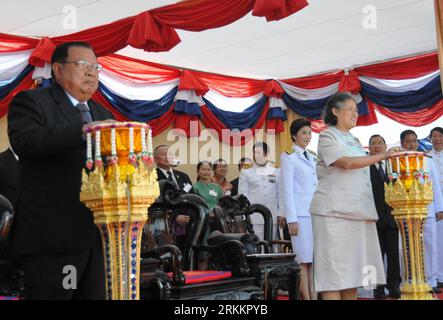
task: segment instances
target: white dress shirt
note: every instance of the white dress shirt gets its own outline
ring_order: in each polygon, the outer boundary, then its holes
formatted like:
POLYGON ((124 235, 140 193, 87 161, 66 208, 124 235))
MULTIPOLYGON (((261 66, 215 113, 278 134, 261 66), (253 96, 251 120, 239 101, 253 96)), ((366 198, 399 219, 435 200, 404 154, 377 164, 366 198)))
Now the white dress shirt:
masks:
POLYGON ((158 167, 163 174, 164 174, 167 179, 169 175, 171 175, 177 187, 178 186, 179 186, 174 174, 172 168, 168 169, 170 170, 168 171, 162 168, 158 167))

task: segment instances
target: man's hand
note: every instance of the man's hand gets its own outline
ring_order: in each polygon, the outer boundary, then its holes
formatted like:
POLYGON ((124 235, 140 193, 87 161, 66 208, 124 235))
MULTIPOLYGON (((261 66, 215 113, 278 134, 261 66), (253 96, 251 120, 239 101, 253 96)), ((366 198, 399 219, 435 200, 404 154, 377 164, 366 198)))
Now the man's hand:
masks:
POLYGON ((186 226, 189 222, 190 221, 190 217, 186 215, 178 215, 175 220, 176 223, 182 227, 186 227, 186 226))
POLYGON ((298 222, 292 222, 294 223, 290 223, 288 224, 289 234, 292 236, 297 236, 299 231, 299 226, 298 222))
POLYGON ((401 151, 401 148, 399 147, 393 147, 389 149, 388 149, 385 154, 385 159, 389 159, 392 155, 401 151))
POLYGON ((436 220, 438 221, 443 219, 443 211, 439 212, 436 214, 436 220))
POLYGON ((280 228, 284 228, 286 220, 285 217, 279 216, 277 218, 277 223, 280 228))

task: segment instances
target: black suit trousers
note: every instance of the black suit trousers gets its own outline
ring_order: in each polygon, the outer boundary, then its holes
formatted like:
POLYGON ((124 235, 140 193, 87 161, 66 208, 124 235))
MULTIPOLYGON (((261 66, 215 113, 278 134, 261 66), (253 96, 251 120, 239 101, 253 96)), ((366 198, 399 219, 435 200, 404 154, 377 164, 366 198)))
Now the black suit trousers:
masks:
POLYGON ((106 298, 105 293, 105 278, 102 245, 98 235, 95 246, 90 249, 71 253, 41 254, 29 255, 21 257, 20 262, 22 268, 25 274, 25 299, 32 300, 103 300, 106 298))
POLYGON ((386 227, 381 228, 377 228, 379 240, 382 256, 384 258, 386 254, 387 264, 387 288, 390 290, 394 290, 398 289, 401 283, 400 267, 399 252, 399 239, 398 230, 394 228, 386 227))

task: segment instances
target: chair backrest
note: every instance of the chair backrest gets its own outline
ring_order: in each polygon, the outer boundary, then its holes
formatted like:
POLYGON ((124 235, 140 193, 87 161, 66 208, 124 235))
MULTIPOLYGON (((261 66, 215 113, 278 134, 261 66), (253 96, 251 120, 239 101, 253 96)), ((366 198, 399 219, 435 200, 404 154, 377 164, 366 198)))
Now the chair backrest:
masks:
POLYGON ((25 293, 25 288, 24 275, 23 271, 18 268, 17 261, 11 260, 9 256, 7 256, 7 249, 10 239, 10 232, 12 227, 14 215, 13 207, 8 199, 0 194, 0 296, 8 296, 9 298, 16 297, 23 297, 25 293))
POLYGON ((213 211, 217 223, 214 224, 220 232, 227 233, 244 233, 255 234, 253 225, 250 216, 253 214, 262 214, 264 221, 264 239, 259 239, 261 240, 272 241, 272 234, 273 228, 272 219, 272 215, 270 211, 266 206, 258 204, 250 204, 249 200, 243 195, 241 194, 234 197, 226 196, 221 198, 218 203, 219 209, 215 208, 213 211))
POLYGON ((5 251, 8 244, 8 240, 13 221, 14 213, 13 208, 11 204, 7 198, 1 195, 0 196, 0 259, 4 257, 5 251))
POLYGON ((208 221, 209 209, 205 201, 199 196, 192 194, 185 194, 177 189, 172 183, 166 180, 159 181, 160 189, 160 196, 149 209, 148 214, 148 222, 145 228, 145 237, 143 245, 143 250, 148 251, 160 246, 173 244, 177 245, 176 236, 177 225, 171 220, 178 214, 190 215, 191 219, 186 229, 184 240, 179 246, 182 253, 184 270, 192 270, 196 263, 196 256, 193 249, 195 245, 201 243, 208 221))

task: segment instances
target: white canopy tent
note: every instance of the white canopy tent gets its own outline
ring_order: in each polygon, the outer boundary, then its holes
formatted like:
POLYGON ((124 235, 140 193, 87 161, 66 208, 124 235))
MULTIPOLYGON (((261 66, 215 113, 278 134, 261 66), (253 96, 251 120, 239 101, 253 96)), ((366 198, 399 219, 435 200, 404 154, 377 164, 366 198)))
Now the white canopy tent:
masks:
MULTIPOLYGON (((254 17, 250 14, 225 27, 199 32, 178 31, 182 42, 168 52, 152 53, 128 47, 117 53, 124 55, 160 63, 222 74, 262 79, 278 79, 309 75, 336 69, 343 69, 435 50, 437 49, 433 0, 374 0, 369 3, 363 0, 309 0, 309 6, 287 18, 269 23, 263 18, 254 17)), ((147 1, 127 0, 123 1, 111 0, 43 0, 38 2, 21 0, 3 3, 0 13, 0 32, 29 36, 55 36, 67 34, 107 23, 151 9, 177 2, 176 0, 155 0, 147 1), (75 29, 66 29, 67 18, 76 20, 75 29)), ((365 145, 373 132, 384 135, 389 145, 397 143, 399 134, 405 127, 377 113, 380 124, 358 128, 353 131, 365 145)), ((426 137, 432 127, 443 124, 443 119, 416 129, 420 139, 426 137)), ((316 136, 311 145, 316 146, 316 136)))
MULTIPOLYGON (((268 23, 264 18, 255 17, 250 14, 225 27, 199 32, 178 31, 182 42, 168 52, 151 53, 129 47, 121 50, 120 54, 155 62, 222 74, 264 79, 271 78, 287 78, 301 76, 370 63, 381 60, 411 55, 436 49, 436 43, 433 0, 374 0, 369 2, 365 0, 311 0, 306 8, 282 20, 268 23), (375 9, 376 22, 375 29, 364 28, 365 18, 371 17, 375 9), (371 12, 364 13, 365 8, 371 12)), ((143 11, 177 2, 177 0, 127 0, 123 1, 111 0, 44 0, 37 2, 26 0, 18 0, 3 3, 0 13, 0 32, 30 36, 57 36, 75 32, 137 14, 143 11), (77 9, 77 29, 65 29, 63 21, 69 14, 71 5, 77 9)))

